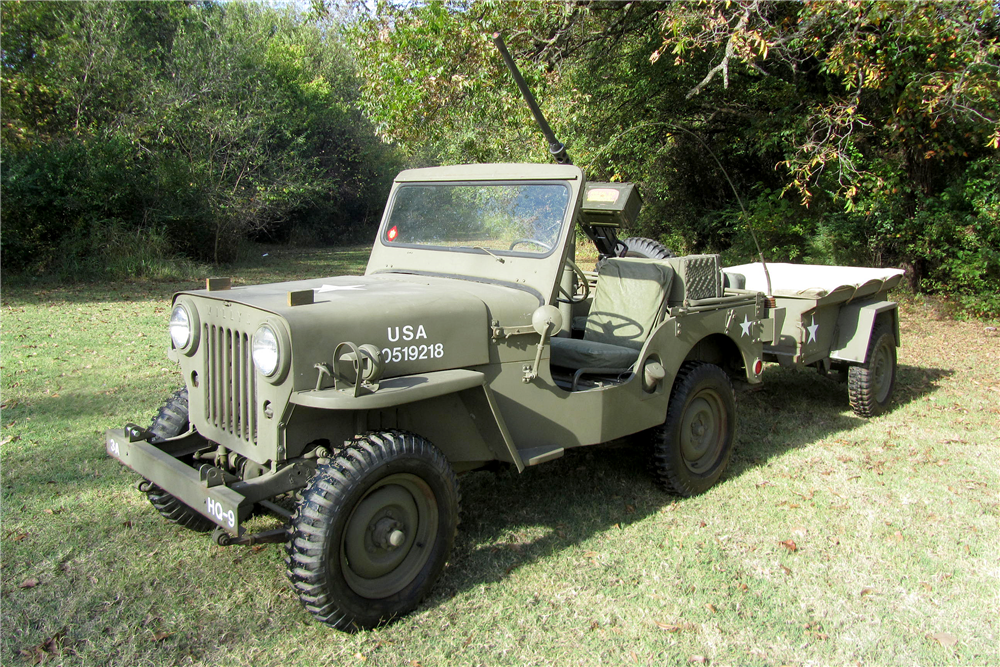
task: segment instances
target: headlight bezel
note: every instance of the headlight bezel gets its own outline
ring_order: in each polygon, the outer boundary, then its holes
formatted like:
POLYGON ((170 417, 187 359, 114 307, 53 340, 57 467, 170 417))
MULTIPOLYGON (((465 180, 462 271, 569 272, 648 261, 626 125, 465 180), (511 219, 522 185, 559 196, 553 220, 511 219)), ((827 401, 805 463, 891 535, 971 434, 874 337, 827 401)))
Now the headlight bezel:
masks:
POLYGON ((290 366, 290 346, 287 331, 283 323, 274 318, 268 318, 259 324, 251 339, 251 360, 255 370, 259 375, 272 384, 278 384, 284 380, 290 366), (257 356, 258 342, 263 330, 269 331, 274 340, 276 357, 273 370, 266 374, 259 364, 257 356))
POLYGON ((197 309, 185 301, 178 300, 174 303, 168 323, 168 334, 170 338, 172 348, 188 356, 194 355, 198 347, 200 336, 200 320, 197 309), (174 337, 173 328, 174 316, 176 312, 181 312, 186 316, 188 325, 188 333, 187 338, 183 346, 179 346, 174 337))

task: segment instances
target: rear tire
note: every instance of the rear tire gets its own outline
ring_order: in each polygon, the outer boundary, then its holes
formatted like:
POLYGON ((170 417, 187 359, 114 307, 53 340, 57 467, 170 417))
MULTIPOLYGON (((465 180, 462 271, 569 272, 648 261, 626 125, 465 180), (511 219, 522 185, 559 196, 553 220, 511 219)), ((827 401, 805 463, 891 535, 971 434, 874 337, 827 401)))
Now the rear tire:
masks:
POLYGON ((373 628, 413 610, 432 588, 445 566, 456 534, 460 499, 456 478, 445 456, 431 443, 416 435, 393 430, 361 435, 339 451, 331 462, 320 466, 302 494, 292 519, 286 559, 288 577, 306 609, 322 622, 344 631, 373 628))
POLYGON ((851 407, 856 414, 865 418, 875 417, 887 411, 893 396, 897 365, 895 332, 891 322, 883 321, 874 327, 865 362, 862 366, 851 366, 848 370, 848 390, 851 407))
POLYGON ((731 458, 735 433, 735 396, 732 384, 727 374, 717 366, 702 362, 686 362, 679 371, 675 380, 664 424, 653 429, 654 445, 653 463, 658 483, 669 493, 686 497, 702 493, 710 488, 721 478, 731 458))
MULTIPOLYGON (((149 483, 144 489, 148 500, 159 513, 170 522, 196 532, 207 532, 214 529, 215 524, 155 484, 149 483)), ((154 444, 186 432, 189 427, 188 389, 184 387, 176 391, 160 409, 154 418, 149 430, 155 436, 149 440, 154 444)))

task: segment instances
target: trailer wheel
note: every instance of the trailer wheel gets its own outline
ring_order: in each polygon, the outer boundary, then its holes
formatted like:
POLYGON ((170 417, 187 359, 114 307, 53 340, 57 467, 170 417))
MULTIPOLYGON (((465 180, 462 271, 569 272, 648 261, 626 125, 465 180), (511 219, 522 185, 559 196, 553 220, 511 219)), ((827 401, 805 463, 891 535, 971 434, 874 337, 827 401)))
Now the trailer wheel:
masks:
MULTIPOLYGON (((207 532, 213 529, 215 524, 155 484, 146 482, 141 488, 154 508, 168 521, 197 532, 207 532)), ((159 410, 149 429, 154 435, 150 442, 155 443, 187 432, 189 423, 188 391, 186 387, 176 391, 159 410)))
POLYGON ((432 588, 448 559, 456 532, 459 510, 459 492, 456 478, 444 454, 420 436, 396 431, 383 431, 359 436, 340 450, 331 462, 321 466, 303 491, 292 518, 286 561, 288 577, 306 609, 322 622, 344 631, 373 628, 412 610, 432 588))
POLYGON ((874 328, 864 364, 859 366, 851 366, 848 371, 848 389, 850 404, 854 412, 861 417, 869 418, 877 416, 885 412, 890 404, 894 390, 896 371, 896 343, 894 329, 890 322, 881 322, 874 328))
POLYGON ((664 424, 654 429, 654 466, 658 483, 668 492, 682 496, 692 496, 706 491, 718 481, 727 467, 732 453, 735 431, 735 397, 733 387, 726 373, 717 366, 702 362, 687 362, 681 368, 675 381, 664 424))

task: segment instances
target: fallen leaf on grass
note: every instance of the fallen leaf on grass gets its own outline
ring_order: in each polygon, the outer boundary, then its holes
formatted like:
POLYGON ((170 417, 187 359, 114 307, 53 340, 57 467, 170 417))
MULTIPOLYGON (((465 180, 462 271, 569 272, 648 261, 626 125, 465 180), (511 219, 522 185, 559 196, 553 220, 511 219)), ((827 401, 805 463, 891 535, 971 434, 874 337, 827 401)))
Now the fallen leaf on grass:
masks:
POLYGON ((795 542, 790 539, 779 543, 779 544, 787 549, 791 553, 795 553, 798 549, 798 548, 795 542))
POLYGON ((781 569, 788 575, 792 575, 792 570, 784 565, 780 565, 781 569))
POLYGON ((40 584, 40 580, 34 577, 32 577, 25 580, 20 584, 19 583, 19 588, 24 589, 30 589, 35 587, 40 584))
POLYGON ((717 608, 711 603, 709 603, 705 605, 705 607, 710 613, 717 613, 717 608))
POLYGON ((704 664, 708 662, 707 658, 703 656, 699 655, 694 655, 689 658, 689 662, 693 663, 704 664))
POLYGON ((599 558, 599 554, 597 552, 593 551, 587 551, 583 554, 584 558, 591 559, 595 559, 599 558))
POLYGON ((29 649, 23 649, 19 651, 20 655, 30 661, 31 665, 36 665, 46 661, 51 656, 58 656, 62 654, 62 642, 65 630, 61 630, 38 645, 29 649))
POLYGON ((631 514, 635 513, 636 509, 635 505, 627 504, 625 506, 625 510, 626 514, 631 514))
POLYGON ((669 624, 658 621, 656 621, 656 625, 661 629, 671 633, 678 632, 682 629, 679 625, 669 624))
POLYGON ((872 593, 874 589, 868 587, 864 588, 860 591, 860 597, 863 597, 872 593))
POLYGON ((958 641, 958 638, 950 633, 944 632, 939 632, 929 636, 929 638, 939 642, 943 647, 948 648, 956 645, 958 641))
POLYGON ((175 633, 169 632, 161 631, 153 634, 153 641, 158 642, 162 641, 169 637, 175 633))

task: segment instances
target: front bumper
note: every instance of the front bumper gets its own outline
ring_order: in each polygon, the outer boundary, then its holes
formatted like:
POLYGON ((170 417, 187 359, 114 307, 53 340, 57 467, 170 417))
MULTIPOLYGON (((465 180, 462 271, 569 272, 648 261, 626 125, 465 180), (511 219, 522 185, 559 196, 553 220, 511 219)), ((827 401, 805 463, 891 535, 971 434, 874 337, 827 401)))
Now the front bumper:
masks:
POLYGON ((221 471, 207 464, 196 469, 184 463, 158 447, 142 439, 132 440, 124 429, 109 429, 105 436, 105 444, 108 454, 173 496, 193 510, 198 512, 228 532, 239 537, 243 532, 242 522, 249 516, 253 508, 253 501, 226 485, 221 471))

